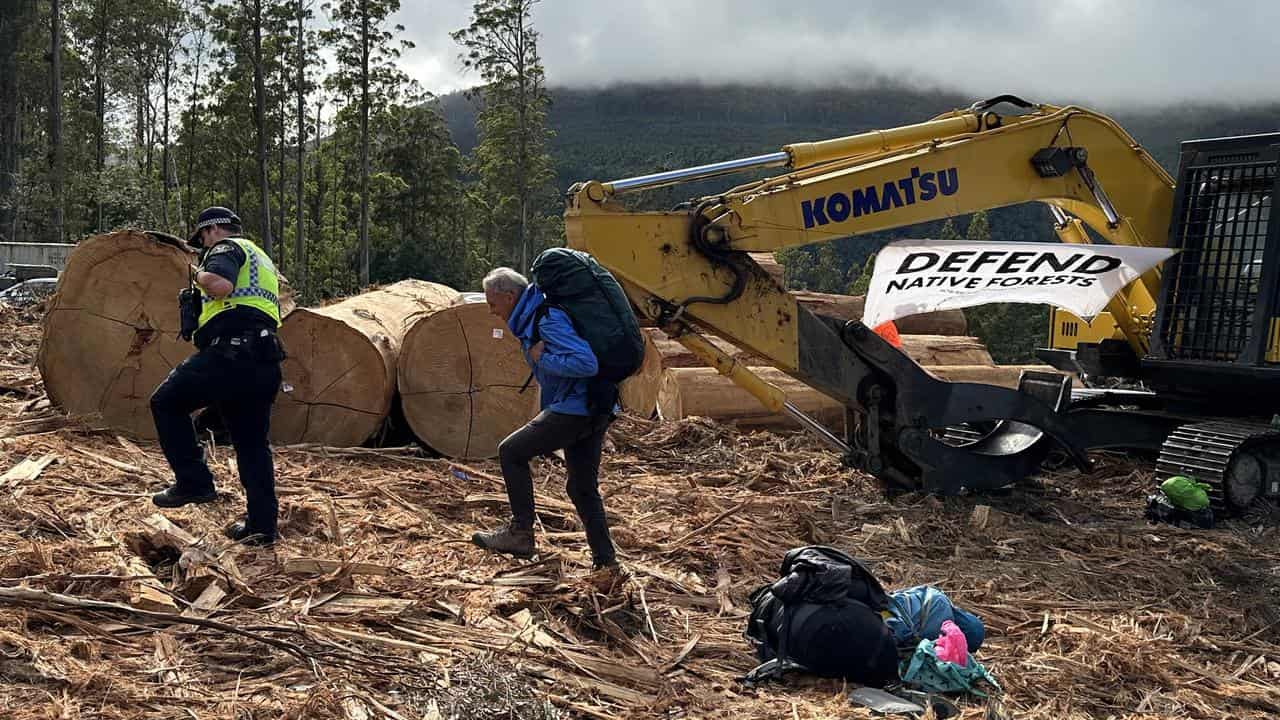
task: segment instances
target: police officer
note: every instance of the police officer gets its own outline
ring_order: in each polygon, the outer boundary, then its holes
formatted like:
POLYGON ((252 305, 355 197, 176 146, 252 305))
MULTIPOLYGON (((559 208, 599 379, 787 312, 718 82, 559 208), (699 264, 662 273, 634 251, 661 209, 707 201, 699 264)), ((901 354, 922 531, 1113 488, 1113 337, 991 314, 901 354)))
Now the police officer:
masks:
POLYGON ((171 508, 216 500, 214 481, 196 436, 191 417, 195 410, 210 407, 217 409, 229 431, 247 501, 247 516, 228 527, 225 534, 233 540, 267 546, 276 540, 278 506, 274 486, 274 471, 268 436, 271 407, 280 384, 283 354, 276 332, 280 324, 279 288, 280 276, 268 255, 254 243, 242 237, 241 218, 225 207, 211 207, 201 212, 189 244, 202 251, 201 266, 193 269, 193 281, 199 293, 199 311, 192 340, 199 351, 176 366, 151 397, 151 408, 162 448, 176 478, 173 485, 152 497, 157 506, 171 508))

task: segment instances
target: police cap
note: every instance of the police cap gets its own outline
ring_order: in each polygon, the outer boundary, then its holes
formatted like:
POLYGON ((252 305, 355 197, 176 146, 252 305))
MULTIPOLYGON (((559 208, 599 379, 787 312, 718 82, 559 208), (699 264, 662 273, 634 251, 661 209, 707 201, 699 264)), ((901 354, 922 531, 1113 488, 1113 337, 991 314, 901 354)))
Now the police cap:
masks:
POLYGON ((229 209, 218 205, 204 209, 199 215, 192 234, 188 239, 188 244, 194 248, 201 249, 201 245, 199 235, 201 230, 207 227, 222 224, 240 226, 241 220, 237 214, 229 209))

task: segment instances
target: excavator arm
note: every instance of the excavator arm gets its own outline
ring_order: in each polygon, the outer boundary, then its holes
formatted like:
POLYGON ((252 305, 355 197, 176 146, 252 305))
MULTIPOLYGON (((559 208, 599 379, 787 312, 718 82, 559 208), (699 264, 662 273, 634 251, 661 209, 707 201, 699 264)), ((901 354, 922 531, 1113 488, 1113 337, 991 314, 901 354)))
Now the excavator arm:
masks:
MULTIPOLYGON (((860 415, 842 440, 808 422, 859 466, 897 484, 939 491, 1006 483, 1032 472, 1040 459, 1027 451, 1044 433, 1056 439, 1081 466, 1087 463, 1084 447, 1059 412, 1066 390, 1047 378, 1029 378, 1021 392, 983 385, 939 381, 859 323, 840 324, 807 312, 745 254, 815 243, 1029 201, 1042 201, 1053 207, 1061 240, 1089 243, 1086 225, 1104 242, 1129 245, 1164 245, 1174 183, 1158 164, 1110 118, 1076 107, 1035 106, 1006 96, 918 124, 827 141, 790 145, 771 155, 606 183, 584 182, 571 189, 565 219, 569 245, 592 253, 622 281, 638 310, 776 411, 786 410, 785 397, 696 334, 703 327, 769 359, 775 366, 835 398, 860 415), (786 167, 786 173, 745 184, 671 212, 632 212, 618 198, 628 192, 761 167, 786 167), (940 441, 934 431, 959 423, 1004 422, 1011 432, 992 435, 986 446, 958 448, 940 441), (996 101, 1023 103, 1026 114, 1002 116, 989 111, 996 101)), ((1155 270, 1127 287, 1108 308, 1136 351, 1145 351, 1144 317, 1153 314, 1160 280, 1155 270)))

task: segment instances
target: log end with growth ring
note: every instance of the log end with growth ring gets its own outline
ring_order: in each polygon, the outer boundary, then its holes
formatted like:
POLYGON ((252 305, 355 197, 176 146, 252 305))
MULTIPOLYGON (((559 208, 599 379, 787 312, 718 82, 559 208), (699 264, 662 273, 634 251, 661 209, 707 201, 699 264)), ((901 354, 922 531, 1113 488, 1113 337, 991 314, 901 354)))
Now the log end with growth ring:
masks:
POLYGON ((95 236, 81 241, 70 255, 44 319, 42 341, 37 363, 50 399, 70 415, 99 416, 103 424, 136 437, 154 439, 155 431, 149 404, 151 394, 172 368, 195 351, 192 345, 178 338, 179 318, 176 294, 188 284, 188 267, 196 255, 178 245, 142 231, 128 230, 95 236))
POLYGON ((424 444, 448 458, 493 458, 502 439, 533 417, 538 411, 538 385, 533 381, 523 393, 519 391, 530 373, 518 342, 500 319, 491 314, 484 303, 467 303, 451 307, 417 322, 406 334, 397 369, 404 414, 413 432, 424 444))

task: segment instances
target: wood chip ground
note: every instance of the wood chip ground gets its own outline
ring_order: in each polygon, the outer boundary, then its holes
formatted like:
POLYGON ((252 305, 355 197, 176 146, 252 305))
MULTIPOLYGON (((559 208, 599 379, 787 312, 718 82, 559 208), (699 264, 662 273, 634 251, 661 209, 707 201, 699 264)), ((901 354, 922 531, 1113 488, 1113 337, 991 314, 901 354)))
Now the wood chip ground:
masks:
POLYGON ((1280 715, 1280 553, 1275 516, 1266 508, 1210 532, 1146 526, 1140 512, 1154 479, 1135 462, 1102 455, 1093 474, 1052 473, 1025 487, 981 498, 886 497, 871 479, 843 470, 832 456, 800 435, 741 434, 694 419, 668 425, 623 419, 612 432, 603 469, 603 490, 630 578, 619 584, 591 575, 583 537, 563 491, 562 469, 552 460, 538 466, 541 557, 530 563, 489 556, 468 544, 471 532, 502 521, 504 491, 493 463, 454 466, 410 449, 277 448, 283 541, 272 551, 230 545, 220 531, 244 509, 228 447, 210 453, 223 497, 216 503, 160 513, 148 500, 169 475, 156 445, 126 439, 89 418, 66 419, 48 406, 33 367, 39 315, 0 306, 0 568, 0 704, 6 718, 166 719, 176 718, 615 718, 640 717, 787 718, 868 717, 848 705, 840 682, 802 679, 749 691, 735 680, 754 664, 741 635, 749 590, 772 576, 784 550, 805 543, 831 543, 867 560, 889 587, 934 583, 985 620, 989 641, 978 655, 1007 690, 999 700, 964 702, 965 718, 1270 718, 1280 715))

